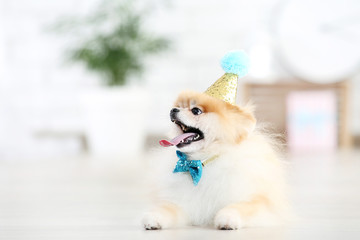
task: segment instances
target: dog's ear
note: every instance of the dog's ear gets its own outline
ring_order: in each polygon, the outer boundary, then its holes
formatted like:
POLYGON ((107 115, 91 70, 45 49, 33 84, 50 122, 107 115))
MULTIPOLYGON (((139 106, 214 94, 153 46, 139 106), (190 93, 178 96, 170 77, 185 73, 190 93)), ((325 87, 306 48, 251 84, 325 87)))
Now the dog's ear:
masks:
POLYGON ((255 129, 256 121, 256 120, 253 114, 253 107, 249 106, 246 106, 242 108, 238 106, 231 105, 231 110, 232 114, 231 121, 231 125, 234 127, 233 134, 234 139, 235 143, 239 143, 248 137, 249 134, 255 129))

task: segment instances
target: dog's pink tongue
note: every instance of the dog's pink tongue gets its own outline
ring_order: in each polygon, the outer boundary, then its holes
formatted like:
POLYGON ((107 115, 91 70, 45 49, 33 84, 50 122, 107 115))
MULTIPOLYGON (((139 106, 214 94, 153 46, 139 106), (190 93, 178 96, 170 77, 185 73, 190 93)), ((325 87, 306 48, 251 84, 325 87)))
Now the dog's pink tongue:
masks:
POLYGON ((195 135, 195 133, 186 133, 182 134, 169 141, 167 140, 163 140, 159 141, 160 145, 164 147, 176 146, 177 145, 183 140, 191 136, 195 135))

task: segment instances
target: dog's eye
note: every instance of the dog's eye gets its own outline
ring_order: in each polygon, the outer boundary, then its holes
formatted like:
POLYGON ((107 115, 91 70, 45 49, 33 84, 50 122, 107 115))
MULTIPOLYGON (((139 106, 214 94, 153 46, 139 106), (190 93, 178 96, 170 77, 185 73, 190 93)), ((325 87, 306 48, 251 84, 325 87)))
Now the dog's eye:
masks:
POLYGON ((191 109, 191 110, 194 115, 198 115, 202 114, 202 112, 199 108, 195 107, 191 109))

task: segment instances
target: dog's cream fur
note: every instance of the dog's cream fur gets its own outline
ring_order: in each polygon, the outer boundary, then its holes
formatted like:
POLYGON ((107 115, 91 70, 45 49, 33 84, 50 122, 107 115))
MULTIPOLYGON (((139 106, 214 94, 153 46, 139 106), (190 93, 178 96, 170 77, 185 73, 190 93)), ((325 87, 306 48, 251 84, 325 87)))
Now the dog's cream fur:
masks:
MULTIPOLYGON (((191 177, 188 172, 184 173, 172 173, 177 160, 174 148, 164 150, 163 156, 168 152, 169 156, 164 163, 156 163, 157 172, 152 173, 158 178, 159 188, 158 205, 151 211, 144 215, 143 224, 146 229, 154 229, 169 228, 188 224, 205 226, 212 225, 219 229, 238 229, 244 227, 274 225, 284 221, 288 213, 288 205, 286 200, 283 167, 271 140, 267 135, 259 132, 256 127, 256 121, 250 107, 240 108, 202 93, 190 92, 183 92, 179 96, 174 106, 179 109, 178 118, 185 124, 200 129, 204 134, 204 139, 179 149, 187 154, 189 159, 203 161, 213 156, 218 155, 215 160, 204 166, 201 180, 197 186, 193 185, 191 177), (190 110, 195 107, 200 108, 204 113, 195 116, 190 110)), ((182 134, 181 129, 175 124, 175 135, 182 134)))

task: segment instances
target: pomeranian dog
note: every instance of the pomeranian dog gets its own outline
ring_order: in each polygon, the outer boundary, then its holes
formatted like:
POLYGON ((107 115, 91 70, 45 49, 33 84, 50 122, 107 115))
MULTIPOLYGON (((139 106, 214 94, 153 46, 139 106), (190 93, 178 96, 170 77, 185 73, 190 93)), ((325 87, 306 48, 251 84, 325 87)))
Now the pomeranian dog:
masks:
POLYGON ((155 165, 159 172, 155 174, 159 179, 157 206, 144 215, 142 222, 145 229, 152 230, 188 225, 205 226, 213 226, 218 229, 225 230, 233 230, 246 227, 276 225, 284 222, 287 218, 289 211, 286 195, 283 166, 270 135, 262 133, 256 126, 256 121, 251 106, 240 107, 226 102, 203 93, 192 92, 188 91, 180 94, 170 112, 170 119, 174 125, 176 137, 170 141, 163 140, 159 143, 164 146, 176 146, 178 158, 175 153, 171 151, 171 156, 163 163, 155 165))

